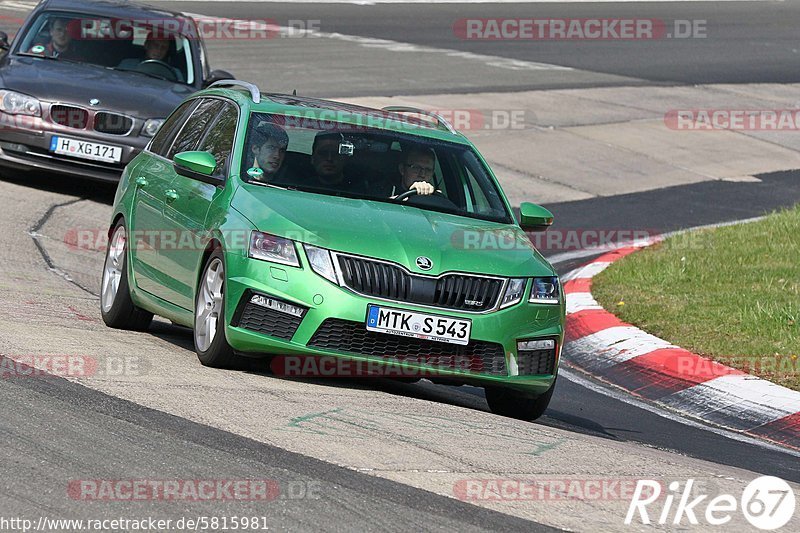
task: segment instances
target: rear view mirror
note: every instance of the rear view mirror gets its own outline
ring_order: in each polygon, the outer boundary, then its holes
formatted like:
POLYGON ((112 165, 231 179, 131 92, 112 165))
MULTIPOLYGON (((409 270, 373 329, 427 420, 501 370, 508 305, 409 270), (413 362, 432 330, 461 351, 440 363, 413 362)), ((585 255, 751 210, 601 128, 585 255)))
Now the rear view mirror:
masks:
POLYGON ((523 202, 520 206, 520 226, 527 231, 543 231, 552 225, 554 217, 552 213, 547 209, 541 206, 527 202, 523 202))
POLYGON ((11 47, 10 46, 8 42, 8 35, 4 32, 0 31, 0 50, 7 50, 11 47))

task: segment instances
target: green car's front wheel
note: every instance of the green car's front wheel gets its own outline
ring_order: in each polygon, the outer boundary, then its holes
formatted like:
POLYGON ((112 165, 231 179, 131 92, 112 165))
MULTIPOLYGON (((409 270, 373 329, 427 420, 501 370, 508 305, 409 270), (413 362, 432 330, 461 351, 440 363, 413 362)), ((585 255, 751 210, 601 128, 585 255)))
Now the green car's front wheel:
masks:
POLYGON ((537 419, 543 415, 547 408, 554 392, 556 383, 554 381, 547 391, 543 394, 537 397, 532 397, 510 389, 495 387, 485 387, 485 393, 486 399, 491 411, 496 414, 512 418, 528 421, 532 421, 537 419))
POLYGON ((122 221, 119 221, 112 231, 112 235, 107 249, 102 278, 100 299, 101 315, 105 324, 112 328, 142 331, 147 329, 153 318, 153 314, 136 306, 131 299, 127 271, 127 256, 128 246, 126 229, 122 221))
POLYGON ((196 352, 201 363, 206 366, 221 368, 230 368, 236 366, 238 357, 227 341, 224 330, 225 288, 225 270, 222 252, 218 247, 209 257, 206 262, 201 275, 195 297, 194 342, 196 352))

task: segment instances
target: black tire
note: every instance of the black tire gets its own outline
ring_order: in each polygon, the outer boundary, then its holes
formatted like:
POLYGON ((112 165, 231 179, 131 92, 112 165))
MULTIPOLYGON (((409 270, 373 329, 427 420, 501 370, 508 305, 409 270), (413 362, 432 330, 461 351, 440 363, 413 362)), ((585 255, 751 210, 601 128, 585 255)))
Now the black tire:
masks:
POLYGON ((485 387, 485 394, 487 402, 492 413, 499 415, 526 421, 532 421, 541 417, 545 412, 551 400, 556 385, 555 380, 548 390, 543 394, 535 397, 510 389, 495 387, 485 387))
MULTIPOLYGON (((146 331, 153 318, 153 314, 136 306, 131 299, 128 278, 128 263, 127 259, 128 251, 127 232, 122 219, 115 226, 111 233, 104 263, 101 285, 100 310, 104 323, 111 328, 138 331, 146 331), (119 249, 113 247, 121 231, 123 240, 121 251, 121 271, 116 274, 119 278, 117 288, 112 298, 107 292, 111 287, 106 287, 111 275, 108 271, 110 255, 119 249)), ((118 258, 115 264, 120 264, 118 258)))
POLYGON ((238 368, 241 363, 241 359, 227 342, 225 335, 225 320, 224 316, 226 279, 225 281, 224 259, 221 249, 217 248, 210 255, 204 265, 199 281, 195 297, 194 314, 193 339, 196 353, 201 363, 205 366, 217 368, 238 368), (221 309, 216 316, 216 329, 210 344, 204 348, 200 345, 205 343, 199 338, 198 315, 198 302, 203 295, 203 284, 208 274, 209 268, 218 260, 221 271, 222 283, 220 288, 221 294, 221 309))

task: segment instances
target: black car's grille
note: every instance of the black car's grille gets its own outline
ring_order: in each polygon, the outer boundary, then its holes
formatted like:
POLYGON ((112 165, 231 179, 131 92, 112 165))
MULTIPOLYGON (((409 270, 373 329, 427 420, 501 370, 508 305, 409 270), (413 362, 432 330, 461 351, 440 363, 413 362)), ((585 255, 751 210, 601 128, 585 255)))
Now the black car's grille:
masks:
POLYGON ((88 123, 89 113, 84 109, 77 107, 57 104, 50 107, 50 116, 52 121, 57 124, 71 128, 80 129, 85 129, 88 123))
POLYGON ((309 347, 325 349, 380 358, 387 361, 413 363, 440 369, 458 370, 491 375, 507 375, 503 345, 481 341, 472 341, 467 345, 450 344, 379 333, 367 331, 364 323, 348 321, 340 319, 325 319, 308 343, 309 347))
POLYGON ((247 291, 241 301, 231 325, 244 328, 267 335, 287 340, 291 339, 302 321, 302 317, 300 317, 285 313, 250 302, 253 292, 247 291))
POLYGON ((113 113, 103 112, 99 112, 95 115, 94 124, 94 130, 103 133, 118 135, 125 135, 130 131, 133 125, 133 120, 126 116, 113 113))
POLYGON ((555 349, 548 349, 546 350, 538 350, 526 351, 520 350, 518 353, 518 367, 519 375, 549 375, 553 374, 555 366, 555 349))
POLYGON ((452 309, 472 311, 483 311, 494 308, 503 286, 503 280, 463 274, 447 274, 440 278, 412 274, 395 265, 352 256, 338 255, 338 260, 345 285, 358 293, 402 302, 426 305, 452 309))

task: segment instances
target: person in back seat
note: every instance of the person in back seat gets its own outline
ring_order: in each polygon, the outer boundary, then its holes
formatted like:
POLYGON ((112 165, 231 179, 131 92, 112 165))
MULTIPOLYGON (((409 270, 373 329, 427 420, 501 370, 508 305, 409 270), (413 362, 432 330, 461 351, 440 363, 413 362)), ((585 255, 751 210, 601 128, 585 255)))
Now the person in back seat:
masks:
POLYGON ((303 185, 335 191, 362 194, 366 193, 367 189, 366 183, 361 179, 354 178, 345 174, 345 164, 349 156, 340 154, 340 144, 343 140, 343 134, 335 132, 323 131, 317 133, 314 139, 310 161, 313 168, 313 175, 303 182, 303 185))

